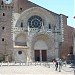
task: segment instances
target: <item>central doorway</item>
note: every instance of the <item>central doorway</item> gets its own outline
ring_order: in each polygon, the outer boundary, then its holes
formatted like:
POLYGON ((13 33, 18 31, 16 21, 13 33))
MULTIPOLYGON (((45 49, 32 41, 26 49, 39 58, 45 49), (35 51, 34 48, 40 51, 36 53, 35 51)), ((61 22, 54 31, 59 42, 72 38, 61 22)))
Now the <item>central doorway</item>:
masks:
POLYGON ((47 53, 48 47, 45 41, 41 40, 40 40, 36 41, 36 42, 34 46, 34 57, 35 61, 47 61, 47 53))
POLYGON ((47 61, 47 50, 34 50, 35 61, 47 61))

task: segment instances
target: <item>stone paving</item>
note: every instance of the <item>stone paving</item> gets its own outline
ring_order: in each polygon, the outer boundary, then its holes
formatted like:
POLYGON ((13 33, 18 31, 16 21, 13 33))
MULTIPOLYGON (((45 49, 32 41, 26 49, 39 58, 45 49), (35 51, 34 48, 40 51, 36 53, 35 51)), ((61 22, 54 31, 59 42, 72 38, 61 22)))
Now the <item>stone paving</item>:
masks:
POLYGON ((38 74, 45 75, 74 75, 74 68, 70 68, 70 65, 63 66, 61 72, 57 71, 55 71, 55 65, 51 63, 50 62, 50 67, 48 64, 42 65, 38 64, 40 65, 36 65, 34 64, 29 66, 29 65, 20 64, 14 65, 10 65, 6 66, 8 65, 0 66, 0 75, 7 75, 10 74, 8 75, 18 74, 16 75, 20 74, 24 75, 23 74, 25 75, 26 74, 30 74, 34 75, 38 74))

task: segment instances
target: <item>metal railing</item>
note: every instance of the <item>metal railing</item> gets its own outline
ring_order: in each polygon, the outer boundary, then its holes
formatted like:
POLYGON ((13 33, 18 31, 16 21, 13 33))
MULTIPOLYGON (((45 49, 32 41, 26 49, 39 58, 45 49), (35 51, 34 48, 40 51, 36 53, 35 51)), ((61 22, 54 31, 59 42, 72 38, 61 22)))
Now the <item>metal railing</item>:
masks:
MULTIPOLYGON (((13 31, 24 31, 28 32, 28 28, 22 27, 15 27, 14 26, 13 31)), ((29 31, 33 31, 38 32, 36 31, 41 31, 43 29, 34 28, 29 28, 29 31)), ((44 29, 45 30, 43 31, 52 32, 52 29, 44 29)))
MULTIPOLYGON (((1 68, 3 66, 43 66, 49 68, 54 68, 55 70, 55 63, 51 62, 53 63, 49 62, 25 62, 27 63, 23 62, 25 63, 19 62, 21 63, 11 62, 1 62, 0 64, 1 68)), ((74 69, 70 69, 70 70, 64 68, 70 68, 68 67, 63 65, 63 67, 61 69, 62 71, 70 73, 70 72, 74 72, 74 75, 75 75, 75 67, 74 69)), ((58 69, 59 69, 59 68, 58 67, 58 69)))
POLYGON ((0 66, 43 66, 50 67, 50 62, 28 62, 24 63, 26 62, 22 63, 20 63, 10 62, 12 63, 8 62, 2 62, 1 61, 0 66))

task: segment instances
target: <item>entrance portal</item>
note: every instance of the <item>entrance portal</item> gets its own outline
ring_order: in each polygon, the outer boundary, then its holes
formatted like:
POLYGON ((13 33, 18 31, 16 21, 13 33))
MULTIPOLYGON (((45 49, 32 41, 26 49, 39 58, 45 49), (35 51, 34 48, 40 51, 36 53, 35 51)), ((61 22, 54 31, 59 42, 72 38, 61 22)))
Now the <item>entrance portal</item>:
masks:
POLYGON ((34 50, 35 61, 47 61, 47 50, 34 50), (40 58, 42 59, 40 60, 40 58), (41 55, 40 54, 41 53, 41 55), (41 57, 40 57, 41 56, 41 57))
POLYGON ((48 47, 45 41, 43 40, 39 40, 35 43, 34 48, 34 55, 35 61, 47 61, 47 53, 48 47))

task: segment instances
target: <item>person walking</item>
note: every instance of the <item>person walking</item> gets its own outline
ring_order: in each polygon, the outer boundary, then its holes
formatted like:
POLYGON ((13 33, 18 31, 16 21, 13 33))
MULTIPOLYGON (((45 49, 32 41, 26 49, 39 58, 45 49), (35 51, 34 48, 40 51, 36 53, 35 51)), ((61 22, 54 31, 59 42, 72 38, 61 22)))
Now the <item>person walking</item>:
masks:
POLYGON ((58 61, 56 59, 55 64, 56 70, 55 68, 56 72, 58 68, 58 61))
POLYGON ((62 65, 62 61, 63 60, 59 59, 59 65, 58 63, 59 67, 59 72, 61 72, 62 65))

